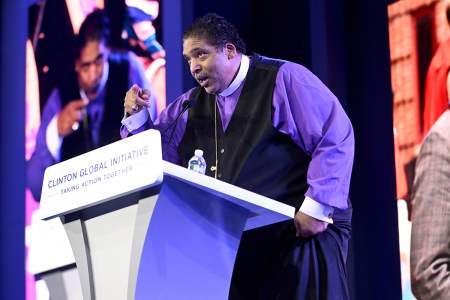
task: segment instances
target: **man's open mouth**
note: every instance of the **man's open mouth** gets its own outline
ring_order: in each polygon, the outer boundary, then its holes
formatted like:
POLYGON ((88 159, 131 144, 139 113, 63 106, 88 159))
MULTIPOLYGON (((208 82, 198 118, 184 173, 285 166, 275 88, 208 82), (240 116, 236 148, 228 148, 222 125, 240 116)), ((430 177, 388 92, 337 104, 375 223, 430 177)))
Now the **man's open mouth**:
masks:
POLYGON ((199 76, 198 78, 197 76, 197 81, 199 82, 201 86, 205 86, 205 85, 207 82, 209 77, 207 76, 199 76))

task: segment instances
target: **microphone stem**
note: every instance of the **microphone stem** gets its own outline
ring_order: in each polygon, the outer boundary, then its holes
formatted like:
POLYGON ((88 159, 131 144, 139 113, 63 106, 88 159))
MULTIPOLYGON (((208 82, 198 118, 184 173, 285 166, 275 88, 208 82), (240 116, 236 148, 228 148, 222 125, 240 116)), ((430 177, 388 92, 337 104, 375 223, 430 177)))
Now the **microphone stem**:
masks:
POLYGON ((161 133, 162 135, 166 131, 171 127, 173 123, 175 123, 174 127, 172 131, 169 139, 165 149, 162 155, 163 156, 167 151, 174 134, 177 125, 179 120, 183 114, 189 107, 185 107, 183 110, 175 120, 161 133))
POLYGON ((176 122, 172 131, 169 139, 165 149, 162 155, 163 157, 164 155, 167 151, 171 141, 173 137, 174 133, 176 129, 177 123, 178 125, 178 121, 179 117, 178 119, 177 117, 176 122))
POLYGON ((177 125, 179 120, 185 111, 191 107, 195 104, 196 100, 192 98, 188 101, 189 100, 185 100, 183 104, 183 108, 181 112, 174 121, 172 121, 168 127, 160 133, 163 135, 167 138, 167 137, 164 133, 174 124, 175 124, 165 149, 163 152, 162 157, 167 151, 174 134, 177 125))
POLYGON ((182 111, 175 120, 171 122, 167 128, 160 133, 163 134, 176 122, 178 122, 179 119, 182 115, 189 107, 187 106, 185 107, 184 107, 182 111))

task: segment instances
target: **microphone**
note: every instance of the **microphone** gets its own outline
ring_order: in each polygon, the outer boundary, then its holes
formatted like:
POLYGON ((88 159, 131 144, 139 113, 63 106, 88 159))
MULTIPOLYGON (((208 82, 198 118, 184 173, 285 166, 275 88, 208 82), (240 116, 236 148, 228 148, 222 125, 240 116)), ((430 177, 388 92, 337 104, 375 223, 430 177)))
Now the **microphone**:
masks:
POLYGON ((185 100, 182 105, 182 110, 175 120, 170 124, 169 125, 161 134, 164 134, 173 124, 174 126, 168 142, 164 151, 163 152, 162 156, 166 153, 171 142, 178 122, 181 117, 185 111, 194 105, 196 101, 196 99, 192 98, 189 100, 185 100))
POLYGON ((192 98, 188 100, 186 100, 184 101, 182 106, 183 108, 185 107, 189 108, 193 106, 196 102, 196 99, 192 98))
POLYGON ((173 125, 178 122, 178 121, 181 116, 187 109, 191 107, 196 103, 196 99, 193 98, 189 100, 185 100, 182 105, 182 110, 175 120, 169 124, 169 125, 166 129, 161 132, 161 134, 163 134, 173 125))

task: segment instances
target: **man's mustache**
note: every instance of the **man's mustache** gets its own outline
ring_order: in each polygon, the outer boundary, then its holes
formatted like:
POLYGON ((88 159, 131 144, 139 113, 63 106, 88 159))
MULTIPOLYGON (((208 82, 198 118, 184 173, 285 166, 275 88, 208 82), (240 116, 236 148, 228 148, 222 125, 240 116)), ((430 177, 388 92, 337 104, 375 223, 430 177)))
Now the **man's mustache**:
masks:
POLYGON ((195 74, 194 77, 196 80, 199 80, 199 78, 209 78, 209 75, 207 73, 203 73, 201 74, 195 74))

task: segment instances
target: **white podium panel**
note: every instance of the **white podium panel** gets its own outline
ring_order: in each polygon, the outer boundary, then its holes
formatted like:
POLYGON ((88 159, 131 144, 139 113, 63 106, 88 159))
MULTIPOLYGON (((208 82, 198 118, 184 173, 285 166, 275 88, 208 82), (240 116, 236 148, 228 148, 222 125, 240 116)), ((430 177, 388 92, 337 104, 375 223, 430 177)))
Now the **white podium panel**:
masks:
POLYGON ((39 210, 36 210, 32 216, 31 225, 26 227, 26 244, 29 248, 27 263, 27 271, 32 275, 51 271, 63 267, 74 264, 75 260, 69 240, 63 226, 58 218, 53 219, 46 221, 39 220, 39 210))

